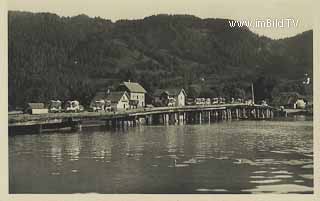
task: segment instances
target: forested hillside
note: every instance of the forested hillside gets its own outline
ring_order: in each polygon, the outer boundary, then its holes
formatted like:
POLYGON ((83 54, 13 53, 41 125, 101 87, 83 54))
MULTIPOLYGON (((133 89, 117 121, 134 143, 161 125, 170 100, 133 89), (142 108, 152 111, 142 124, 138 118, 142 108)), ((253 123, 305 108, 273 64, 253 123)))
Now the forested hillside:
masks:
POLYGON ((120 82, 126 80, 139 81, 151 94, 156 88, 171 87, 184 87, 190 97, 197 95, 211 97, 217 96, 236 97, 244 97, 249 95, 251 82, 255 83, 255 89, 258 100, 265 99, 271 101, 274 96, 283 91, 296 91, 302 94, 311 93, 301 83, 305 73, 312 75, 312 31, 308 31, 291 38, 275 40, 259 36, 246 28, 230 28, 227 19, 203 19, 187 15, 162 15, 152 16, 139 20, 122 20, 115 22, 99 18, 93 18, 83 15, 72 17, 60 17, 54 14, 46 13, 35 13, 9 11, 9 103, 13 106, 22 106, 25 102, 40 101, 44 102, 51 99, 77 99, 87 105, 97 89, 108 87, 112 88, 120 82))

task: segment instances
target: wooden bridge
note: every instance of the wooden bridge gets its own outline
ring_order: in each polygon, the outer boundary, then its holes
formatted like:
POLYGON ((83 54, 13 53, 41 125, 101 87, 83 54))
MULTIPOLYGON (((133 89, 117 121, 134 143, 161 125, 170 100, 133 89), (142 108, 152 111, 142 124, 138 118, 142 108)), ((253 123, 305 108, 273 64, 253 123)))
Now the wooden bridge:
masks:
POLYGON ((58 129, 63 128, 80 129, 86 122, 95 121, 103 122, 104 126, 112 128, 118 128, 131 126, 135 126, 139 124, 165 124, 188 123, 193 123, 212 122, 224 120, 239 119, 251 119, 255 120, 262 119, 270 119, 277 115, 281 115, 281 111, 269 106, 238 104, 221 104, 219 105, 188 106, 180 107, 164 107, 146 108, 131 110, 120 112, 93 112, 71 113, 53 113, 37 115, 23 114, 13 115, 9 115, 9 134, 18 131, 26 133, 31 132, 35 132, 40 133, 44 130, 49 129, 58 129))

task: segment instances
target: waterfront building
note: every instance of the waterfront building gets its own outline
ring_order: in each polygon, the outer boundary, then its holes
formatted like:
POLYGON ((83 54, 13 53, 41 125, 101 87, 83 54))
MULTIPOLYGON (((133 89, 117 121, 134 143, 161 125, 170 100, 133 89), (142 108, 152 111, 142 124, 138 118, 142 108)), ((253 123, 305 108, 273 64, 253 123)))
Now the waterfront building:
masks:
POLYGON ((108 96, 110 92, 109 90, 103 91, 105 90, 101 90, 96 93, 94 97, 91 101, 89 106, 91 110, 95 112, 102 111, 106 111, 111 110, 111 104, 109 100, 108 102, 108 96))
POLYGON ((277 101, 279 105, 284 106, 284 108, 291 109, 305 109, 307 102, 306 98, 298 93, 296 92, 287 92, 285 93, 281 93, 279 97, 276 97, 276 103, 277 101))
POLYGON ((109 93, 107 97, 107 101, 109 101, 111 105, 111 110, 116 111, 126 110, 130 109, 130 104, 129 106, 130 100, 128 93, 125 91, 113 91, 109 93))
POLYGON ((90 108, 91 110, 96 112, 101 111, 109 111, 114 110, 112 111, 122 110, 126 110, 130 108, 129 103, 129 96, 127 92, 125 91, 112 91, 106 90, 108 91, 98 91, 92 100, 90 104, 90 108))
POLYGON ((170 89, 159 89, 155 91, 154 96, 154 102, 155 106, 177 106, 175 107, 181 106, 185 106, 186 98, 187 95, 186 94, 185 90, 182 88, 172 88, 170 89))
POLYGON ((24 112, 26 113, 33 114, 43 114, 48 113, 48 108, 45 107, 44 103, 28 103, 26 107, 25 108, 24 112))
POLYGON ((124 82, 118 87, 118 91, 125 91, 128 93, 129 97, 130 104, 130 108, 135 108, 144 107, 145 105, 145 95, 147 92, 139 83, 128 81, 129 82, 124 82))
POLYGON ((62 112, 62 102, 59 100, 50 100, 49 105, 49 112, 54 113, 58 112, 62 112))

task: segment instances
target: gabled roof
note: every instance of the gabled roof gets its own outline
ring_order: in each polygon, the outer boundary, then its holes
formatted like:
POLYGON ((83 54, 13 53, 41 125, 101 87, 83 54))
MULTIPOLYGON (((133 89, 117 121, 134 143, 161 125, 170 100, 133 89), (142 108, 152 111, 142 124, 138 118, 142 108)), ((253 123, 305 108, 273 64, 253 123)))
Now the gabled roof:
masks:
POLYGON ((45 109, 45 107, 44 103, 29 103, 26 105, 32 109, 45 109))
POLYGON ((164 91, 163 89, 156 89, 153 94, 153 96, 155 96, 160 97, 161 95, 164 91))
POLYGON ((125 86, 128 90, 130 92, 144 93, 148 92, 138 83, 134 82, 124 82, 119 86, 125 86))
POLYGON ((126 93, 128 92, 122 91, 112 91, 108 93, 109 92, 103 91, 98 91, 93 99, 92 99, 91 103, 94 103, 95 101, 104 100, 109 100, 113 103, 115 103, 119 102, 121 98, 122 98, 124 94, 125 95, 129 98, 128 94, 126 93))
POLYGON ((280 99, 280 104, 285 105, 291 104, 295 103, 298 99, 304 99, 305 101, 305 97, 296 92, 283 92, 285 93, 281 93, 279 97, 280 99))
POLYGON ((107 99, 108 93, 104 91, 98 91, 95 95, 93 99, 92 98, 92 102, 96 101, 103 100, 107 99))
POLYGON ((128 92, 122 91, 113 91, 115 92, 110 92, 106 99, 111 101, 113 103, 118 103, 124 95, 127 96, 128 100, 129 98, 129 97, 127 93, 128 92))
POLYGON ((165 93, 170 96, 176 96, 180 94, 181 92, 182 91, 186 97, 186 93, 184 89, 182 88, 170 88, 168 89, 158 89, 154 92, 154 96, 161 96, 161 94, 165 93))

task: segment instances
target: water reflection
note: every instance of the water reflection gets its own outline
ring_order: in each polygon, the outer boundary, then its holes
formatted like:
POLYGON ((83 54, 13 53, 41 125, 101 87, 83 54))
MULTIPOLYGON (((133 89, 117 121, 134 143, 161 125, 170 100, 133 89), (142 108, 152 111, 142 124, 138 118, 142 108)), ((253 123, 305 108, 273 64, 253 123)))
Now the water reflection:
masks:
POLYGON ((9 138, 10 192, 17 193, 76 193, 87 192, 110 193, 267 193, 313 193, 313 177, 312 122, 298 119, 291 121, 242 121, 218 123, 209 125, 149 126, 145 126, 116 131, 85 130, 80 133, 57 133, 42 135, 35 135, 15 136, 9 138), (33 185, 27 185, 32 181, 33 185))

